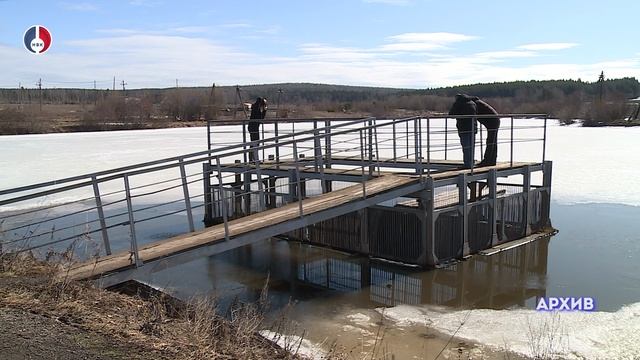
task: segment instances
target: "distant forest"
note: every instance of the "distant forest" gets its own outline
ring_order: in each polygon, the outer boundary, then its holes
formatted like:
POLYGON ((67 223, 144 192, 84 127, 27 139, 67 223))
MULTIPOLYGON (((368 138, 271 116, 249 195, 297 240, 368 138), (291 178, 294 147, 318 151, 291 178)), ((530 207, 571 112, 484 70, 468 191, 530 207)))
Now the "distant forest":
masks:
POLYGON ((278 116, 303 117, 327 113, 384 116, 413 113, 419 114, 446 113, 458 92, 479 96, 486 100, 502 113, 546 113, 566 124, 580 118, 585 126, 620 125, 631 125, 624 121, 630 111, 626 100, 640 96, 640 84, 636 78, 606 79, 602 73, 598 82, 587 82, 576 80, 522 81, 478 84, 416 90, 412 89, 386 88, 300 83, 267 84, 261 85, 152 89, 130 89, 125 90, 56 88, 38 89, 31 88, 9 89, 0 89, 0 133, 32 132, 24 129, 7 129, 7 122, 19 123, 21 116, 28 118, 38 112, 34 109, 41 104, 77 106, 85 128, 95 128, 95 124, 120 122, 133 123, 145 128, 145 123, 165 121, 194 121, 222 117, 242 107, 241 103, 251 103, 259 96, 268 98, 270 109, 280 109, 278 116))

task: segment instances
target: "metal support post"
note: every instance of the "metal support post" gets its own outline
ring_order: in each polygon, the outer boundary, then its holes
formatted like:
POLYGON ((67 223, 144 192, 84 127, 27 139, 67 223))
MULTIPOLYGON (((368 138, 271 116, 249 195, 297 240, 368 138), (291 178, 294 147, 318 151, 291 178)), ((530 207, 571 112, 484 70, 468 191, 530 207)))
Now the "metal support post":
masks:
POLYGON ((490 219, 489 219, 491 226, 491 241, 490 246, 492 247, 498 244, 497 227, 497 170, 492 168, 489 172, 488 177, 489 194, 490 202, 490 219))
POLYGON ((135 225, 135 221, 134 216, 129 182, 128 175, 124 174, 123 178, 125 187, 125 192, 128 211, 129 223, 130 226, 131 246, 130 252, 132 257, 133 257, 135 266, 138 267, 142 266, 142 261, 139 256, 136 236, 135 225))
POLYGON ((364 155, 364 135, 362 130, 359 131, 360 137, 360 147, 361 157, 362 183, 362 187, 363 199, 367 198, 366 197, 366 178, 365 174, 364 155))
POLYGON ((301 218, 304 216, 302 203, 303 199, 301 187, 299 163, 297 147, 297 142, 293 142, 293 153, 295 166, 296 182, 296 187, 298 198, 299 210, 299 214, 301 218))
POLYGON ((433 179, 430 177, 426 179, 426 189, 420 193, 420 204, 421 214, 420 218, 421 226, 421 240, 422 246, 421 253, 418 264, 424 267, 434 267, 437 263, 435 252, 435 227, 434 204, 434 190, 433 179))
POLYGON ((544 209, 542 214, 545 218, 545 222, 547 227, 551 227, 550 214, 550 202, 551 192, 552 170, 552 161, 545 161, 543 164, 543 186, 546 190, 546 194, 542 198, 545 205, 543 208, 544 209))
POLYGON ((524 208, 525 214, 525 236, 529 236, 532 232, 531 227, 531 191, 531 169, 529 165, 524 166, 523 178, 524 176, 523 183, 523 189, 525 200, 525 204, 524 208))
POLYGON ((203 170, 204 204, 204 212, 205 210, 204 221, 205 225, 210 225, 213 221, 213 198, 212 198, 210 177, 211 171, 211 165, 208 161, 203 164, 203 170))
POLYGON ((322 192, 323 194, 327 192, 326 185, 324 178, 324 159, 322 153, 322 149, 320 139, 320 135, 319 130, 316 129, 314 132, 314 154, 316 167, 316 171, 319 171, 321 178, 321 182, 320 180, 322 192))
POLYGON ((261 173, 260 166, 260 162, 257 157, 258 153, 258 149, 254 147, 254 161, 256 168, 257 181, 259 194, 259 199, 260 211, 264 210, 265 209, 264 190, 264 186, 263 186, 261 173))
POLYGON ((225 234, 225 238, 228 242, 229 238, 228 217, 226 200, 224 195, 223 182, 222 171, 220 161, 220 157, 216 156, 217 177, 218 181, 219 196, 218 197, 224 224, 225 234))
POLYGON ((99 188, 96 176, 94 174, 91 178, 97 210, 101 228, 101 233, 105 248, 106 255, 112 255, 106 224, 99 188))
POLYGON ((464 257, 470 254, 470 250, 468 242, 468 220, 469 208, 468 204, 467 183, 467 177, 466 172, 462 174, 458 175, 459 204, 459 214, 462 218, 461 217, 461 222, 462 230, 461 228, 463 251, 462 256, 464 257))
POLYGON ((191 204, 190 200, 190 196, 186 174, 186 172, 183 158, 179 158, 180 167, 180 171, 184 197, 185 201, 185 207, 187 215, 189 228, 190 232, 194 232, 195 230, 193 217, 191 204))

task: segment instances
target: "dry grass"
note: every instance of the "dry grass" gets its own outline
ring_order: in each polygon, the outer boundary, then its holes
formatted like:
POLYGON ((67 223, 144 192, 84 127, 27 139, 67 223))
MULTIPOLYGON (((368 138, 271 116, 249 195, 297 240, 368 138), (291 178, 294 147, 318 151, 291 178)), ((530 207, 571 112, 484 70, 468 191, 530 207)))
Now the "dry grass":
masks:
POLYGON ((96 288, 88 283, 67 281, 63 276, 54 276, 69 257, 64 254, 50 254, 48 262, 40 261, 28 254, 0 256, 0 308, 17 309, 45 316, 82 330, 101 334, 118 341, 149 352, 149 358, 196 359, 289 359, 298 357, 278 347, 258 335, 257 331, 267 326, 264 315, 266 300, 255 304, 234 304, 227 319, 216 314, 215 301, 207 298, 194 299, 177 310, 161 295, 145 299, 138 296, 129 296, 96 288))

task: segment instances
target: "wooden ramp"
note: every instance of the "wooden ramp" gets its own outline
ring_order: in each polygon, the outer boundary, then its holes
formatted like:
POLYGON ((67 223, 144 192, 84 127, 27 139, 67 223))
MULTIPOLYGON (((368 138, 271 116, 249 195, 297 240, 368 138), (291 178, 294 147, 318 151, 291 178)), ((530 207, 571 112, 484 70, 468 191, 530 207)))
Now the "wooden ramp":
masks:
MULTIPOLYGON (((144 263, 156 261, 169 256, 220 242, 225 242, 225 234, 224 223, 203 230, 182 235, 142 246, 139 250, 139 256, 144 263)), ((228 222, 229 234, 229 243, 233 243, 234 237, 272 225, 300 218, 299 203, 295 202, 275 209, 268 210, 233 220, 228 222)), ((108 273, 115 272, 131 268, 134 263, 132 256, 129 252, 124 252, 82 263, 72 266, 65 275, 70 279, 77 280, 92 278, 108 273)), ((362 199, 362 183, 303 200, 302 207, 305 216, 362 199)), ((418 182, 418 178, 414 177, 391 175, 385 175, 366 182, 365 184, 367 197, 418 182)), ((237 245, 244 246, 244 242, 237 245)))

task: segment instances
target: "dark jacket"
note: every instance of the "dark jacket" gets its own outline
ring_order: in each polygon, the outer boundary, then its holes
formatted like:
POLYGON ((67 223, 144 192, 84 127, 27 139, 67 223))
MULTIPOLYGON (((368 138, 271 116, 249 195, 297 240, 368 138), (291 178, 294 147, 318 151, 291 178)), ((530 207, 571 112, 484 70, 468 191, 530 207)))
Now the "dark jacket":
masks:
MULTIPOLYGON (((474 96, 474 101, 476 105, 476 110, 478 115, 490 115, 494 114, 496 115, 499 113, 495 109, 485 102, 474 96)), ((500 119, 497 117, 493 118, 478 118, 477 122, 478 121, 488 129, 498 129, 500 124, 500 119)))
POLYGON ((248 130, 250 131, 257 132, 261 123, 259 120, 264 119, 266 115, 266 109, 261 111, 261 102, 257 101, 253 104, 252 104, 249 124, 248 125, 248 130))
MULTIPOLYGON (((454 103, 450 109, 449 115, 476 115, 477 111, 476 103, 474 102, 472 97, 462 94, 458 94, 454 103)), ((473 128, 477 133, 477 127, 475 123, 475 119, 471 118, 457 118, 456 125, 459 133, 466 132, 470 132, 473 128)))

